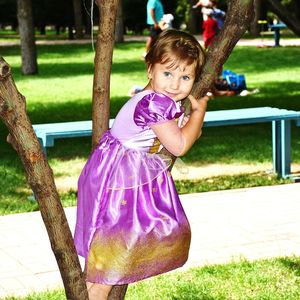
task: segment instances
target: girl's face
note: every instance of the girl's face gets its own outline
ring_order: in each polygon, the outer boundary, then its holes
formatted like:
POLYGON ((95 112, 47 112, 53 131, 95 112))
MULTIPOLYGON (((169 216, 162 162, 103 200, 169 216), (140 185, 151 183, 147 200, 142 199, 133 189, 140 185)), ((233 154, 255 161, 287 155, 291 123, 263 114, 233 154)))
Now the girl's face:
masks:
POLYGON ((183 64, 172 66, 172 63, 167 63, 163 64, 159 63, 155 63, 155 64, 148 67, 148 77, 150 80, 148 87, 159 93, 161 93, 168 96, 175 101, 179 101, 184 99, 190 94, 195 78, 195 69, 194 64, 189 65, 183 64))

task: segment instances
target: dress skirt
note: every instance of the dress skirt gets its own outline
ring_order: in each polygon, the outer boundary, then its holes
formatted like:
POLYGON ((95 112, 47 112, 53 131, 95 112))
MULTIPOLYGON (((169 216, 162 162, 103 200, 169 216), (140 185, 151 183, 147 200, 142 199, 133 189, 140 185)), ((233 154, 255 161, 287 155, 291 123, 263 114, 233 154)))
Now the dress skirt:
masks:
POLYGON ((75 245, 79 255, 85 257, 86 261, 87 276, 86 280, 90 282, 112 285, 128 284, 139 280, 175 269, 183 265, 187 261, 191 236, 190 227, 177 193, 173 180, 168 169, 168 162, 158 154, 151 154, 138 150, 124 147, 108 130, 103 136, 98 146, 91 155, 80 176, 78 184, 78 198, 77 221, 75 232, 75 245))

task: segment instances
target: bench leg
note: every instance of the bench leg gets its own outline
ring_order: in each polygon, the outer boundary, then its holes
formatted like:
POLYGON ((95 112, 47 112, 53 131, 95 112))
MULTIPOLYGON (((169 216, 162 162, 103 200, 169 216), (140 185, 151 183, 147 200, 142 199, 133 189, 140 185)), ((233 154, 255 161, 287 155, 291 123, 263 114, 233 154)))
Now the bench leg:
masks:
POLYGON ((278 121, 272 121, 272 136, 273 162, 273 166, 274 172, 276 172, 280 177, 285 178, 289 177, 291 173, 291 121, 287 120, 282 120, 278 121))
POLYGON ((275 28, 274 31, 274 35, 275 47, 281 46, 280 45, 280 30, 279 28, 275 28))

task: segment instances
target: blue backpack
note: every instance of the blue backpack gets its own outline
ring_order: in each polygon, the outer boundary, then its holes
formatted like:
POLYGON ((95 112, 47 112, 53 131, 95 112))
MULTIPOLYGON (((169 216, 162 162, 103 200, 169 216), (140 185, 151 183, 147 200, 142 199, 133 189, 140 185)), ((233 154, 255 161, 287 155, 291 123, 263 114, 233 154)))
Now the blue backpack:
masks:
POLYGON ((240 92, 247 89, 246 87, 246 83, 245 76, 242 74, 237 74, 229 70, 225 69, 222 71, 222 75, 223 79, 225 79, 228 84, 229 89, 235 91, 239 93, 240 92))

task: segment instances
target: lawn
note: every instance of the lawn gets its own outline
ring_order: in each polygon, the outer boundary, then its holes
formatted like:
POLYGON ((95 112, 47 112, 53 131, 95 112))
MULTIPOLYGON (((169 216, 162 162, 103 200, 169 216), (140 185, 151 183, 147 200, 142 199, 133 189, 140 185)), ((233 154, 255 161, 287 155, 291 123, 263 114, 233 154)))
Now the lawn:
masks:
MULTIPOLYGON (((20 92, 26 97, 28 114, 33 124, 41 123, 70 121, 91 119, 91 104, 94 50, 91 43, 81 45, 38 45, 39 74, 34 76, 22 76, 20 70, 21 59, 19 47, 0 46, 0 53, 11 66, 16 84, 20 92)), ((213 110, 265 106, 270 106, 296 110, 300 110, 300 47, 255 48, 257 47, 236 47, 224 67, 245 75, 248 89, 259 88, 259 93, 243 97, 230 97, 216 98, 210 101, 208 110, 213 110)), ((182 159, 186 165, 201 167, 210 164, 244 164, 255 165, 270 164, 272 155, 271 132, 271 124, 235 126, 215 128, 205 128, 202 137, 182 159)), ((0 214, 12 213, 37 210, 37 203, 28 201, 31 192, 26 182, 22 166, 14 150, 6 143, 7 130, 1 122, 0 127, 0 176, 2 184, 0 199, 0 214)), ((113 61, 111 84, 111 118, 115 116, 124 103, 129 99, 128 92, 132 85, 144 85, 147 80, 144 62, 139 59, 144 50, 144 42, 127 42, 115 46, 113 61)), ((70 188, 69 181, 75 182, 85 161, 89 155, 91 144, 90 138, 58 140, 54 147, 48 150, 48 159, 56 178, 62 200, 64 205, 74 205, 76 201, 76 189, 70 188)), ((279 179, 263 172, 256 174, 245 174, 241 176, 221 176, 211 179, 191 181, 180 181, 176 183, 180 193, 203 191, 283 183, 289 181, 279 179)), ((292 126, 292 160, 294 164, 300 164, 300 143, 299 128, 292 126)))
MULTIPOLYGON (((130 285, 126 294, 125 300, 215 300, 296 300, 300 299, 300 258, 296 257, 282 257, 270 259, 260 260, 251 262, 243 259, 223 265, 212 265, 190 269, 184 272, 177 271, 149 279, 130 285)), ((66 299, 63 289, 35 294, 30 295, 23 298, 8 297, 3 300, 38 300, 42 299, 55 300, 61 300, 66 299)))

